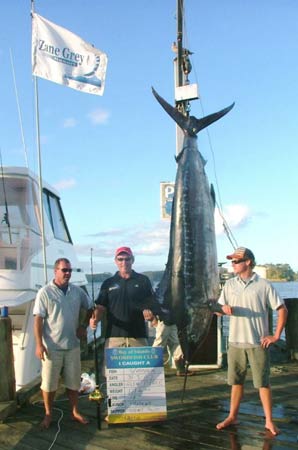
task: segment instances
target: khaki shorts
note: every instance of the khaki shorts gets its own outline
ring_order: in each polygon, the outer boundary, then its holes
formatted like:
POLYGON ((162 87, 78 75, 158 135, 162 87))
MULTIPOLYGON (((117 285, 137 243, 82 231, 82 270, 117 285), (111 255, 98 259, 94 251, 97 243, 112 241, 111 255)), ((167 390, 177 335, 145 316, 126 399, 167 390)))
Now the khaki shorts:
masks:
POLYGON ((270 383, 270 363, 269 350, 261 347, 245 348, 237 347, 230 345, 228 351, 228 384, 233 385, 238 384, 243 385, 246 377, 248 362, 250 366, 253 380, 253 384, 255 388, 268 387, 270 383))
POLYGON ((60 377, 62 373, 64 383, 66 388, 72 390, 77 391, 80 389, 81 377, 80 346, 71 350, 49 351, 48 354, 42 362, 42 372, 41 374, 42 378, 41 389, 46 392, 53 392, 57 390, 60 377))

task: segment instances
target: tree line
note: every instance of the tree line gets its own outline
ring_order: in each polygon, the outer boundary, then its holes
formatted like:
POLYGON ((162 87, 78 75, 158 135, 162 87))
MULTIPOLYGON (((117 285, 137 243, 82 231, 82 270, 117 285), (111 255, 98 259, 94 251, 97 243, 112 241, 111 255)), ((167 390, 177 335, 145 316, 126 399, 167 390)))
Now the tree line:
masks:
MULTIPOLYGON (((294 272, 289 264, 269 264, 264 264, 264 267, 266 267, 267 275, 267 279, 273 281, 298 281, 298 272, 294 272)), ((160 281, 164 272, 161 270, 159 271, 147 271, 142 273, 147 276, 153 284, 160 281)), ((109 272, 105 272, 103 273, 99 273, 93 274, 93 282, 102 282, 106 279, 112 276, 113 274, 109 272)), ((90 284, 92 281, 92 274, 86 274, 87 280, 90 284)))
POLYGON ((292 268, 291 268, 289 264, 265 264, 264 266, 266 267, 267 273, 267 279, 274 281, 297 281, 298 279, 298 272, 294 272, 292 268))
MULTIPOLYGON (((88 283, 95 282, 102 282, 106 279, 112 276, 113 274, 109 272, 106 272, 102 273, 97 273, 93 274, 93 278, 91 274, 86 274, 86 276, 88 283)), ((145 275, 150 279, 151 283, 158 282, 162 279, 163 271, 144 271, 146 272, 141 272, 145 275)))

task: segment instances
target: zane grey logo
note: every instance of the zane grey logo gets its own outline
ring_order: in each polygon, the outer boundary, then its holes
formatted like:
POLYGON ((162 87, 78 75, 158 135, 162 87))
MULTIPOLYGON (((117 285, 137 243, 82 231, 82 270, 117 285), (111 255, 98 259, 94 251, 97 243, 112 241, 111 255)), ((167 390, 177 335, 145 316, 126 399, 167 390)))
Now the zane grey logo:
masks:
POLYGON ((71 51, 68 47, 64 47, 63 49, 48 44, 43 40, 39 40, 38 49, 39 50, 45 53, 52 58, 58 61, 62 61, 70 65, 79 66, 77 65, 82 65, 84 61, 84 55, 71 51))

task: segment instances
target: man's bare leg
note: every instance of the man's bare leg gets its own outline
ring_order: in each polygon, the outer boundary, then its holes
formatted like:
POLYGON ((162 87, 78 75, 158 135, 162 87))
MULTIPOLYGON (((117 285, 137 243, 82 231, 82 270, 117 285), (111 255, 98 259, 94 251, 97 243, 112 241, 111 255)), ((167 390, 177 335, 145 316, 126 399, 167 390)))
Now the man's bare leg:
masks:
POLYGON ((78 408, 78 392, 73 390, 67 389, 66 390, 71 406, 72 416, 73 420, 77 421, 82 424, 88 424, 89 422, 86 418, 79 413, 78 408))
POLYGON ((52 420, 52 409, 55 395, 55 391, 51 392, 48 392, 41 390, 43 398, 45 411, 45 416, 42 422, 41 423, 41 427, 45 429, 48 429, 52 420))
POLYGON ((232 385, 231 391, 230 408, 230 412, 228 417, 223 421, 217 424, 216 427, 219 430, 223 429, 231 425, 235 425, 239 423, 237 419, 241 401, 242 397, 243 397, 244 387, 243 385, 232 385))
POLYGON ((268 387, 263 387, 259 388, 259 394, 263 408, 265 416, 265 428, 270 431, 273 435, 276 435, 280 433, 280 431, 275 425, 273 422, 272 417, 272 399, 271 388, 270 386, 268 387))

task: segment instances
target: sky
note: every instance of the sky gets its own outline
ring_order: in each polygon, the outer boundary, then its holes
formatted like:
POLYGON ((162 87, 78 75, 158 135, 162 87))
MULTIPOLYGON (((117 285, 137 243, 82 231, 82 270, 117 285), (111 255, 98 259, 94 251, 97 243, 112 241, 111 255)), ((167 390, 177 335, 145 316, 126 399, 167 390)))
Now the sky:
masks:
MULTIPOLYGON (((176 167, 175 124, 152 96, 151 85, 170 103, 174 105, 174 78, 172 45, 177 35, 176 0, 35 0, 35 12, 53 22, 73 32, 109 55, 104 96, 82 93, 43 79, 38 78, 40 128, 43 178, 58 189, 67 223, 80 261, 86 272, 90 274, 91 256, 95 272, 114 271, 113 257, 116 248, 123 245, 131 246, 135 254, 135 270, 163 270, 167 260, 169 241, 169 222, 160 218, 160 181, 175 181, 176 167)), ((297 116, 298 94, 298 4, 296 0, 185 0, 184 46, 193 52, 191 56, 192 70, 189 77, 191 83, 199 83, 200 100, 191 102, 191 114, 199 117, 215 112, 235 102, 233 110, 223 118, 198 134, 198 147, 207 164, 205 168, 210 183, 214 184, 219 205, 237 244, 253 250, 258 264, 289 263, 293 270, 298 271, 297 240, 298 218, 297 198, 298 136, 297 116)), ((31 64, 31 33, 30 0, 1 1, 0 54, 1 75, 0 90, 0 145, 4 165, 25 165, 25 159, 16 98, 18 97, 30 170, 38 172, 36 138, 34 87, 31 64), (17 89, 15 94, 14 75, 17 89)), ((216 213, 216 234, 218 261, 224 261, 233 248, 222 226, 220 215, 216 213)))

